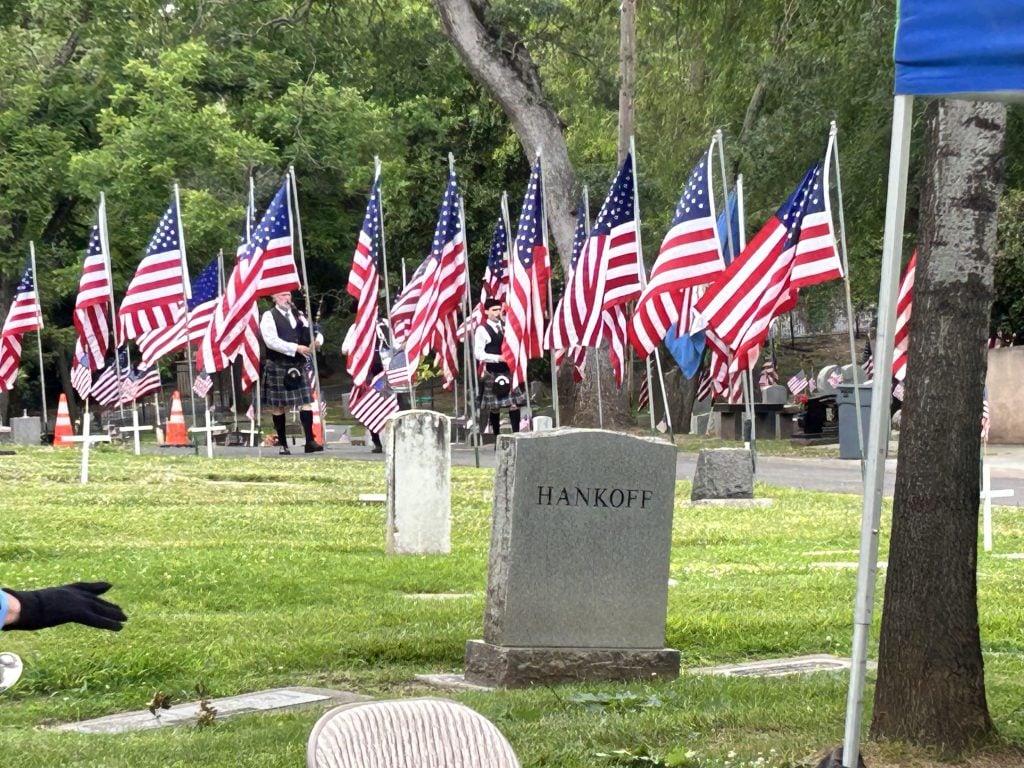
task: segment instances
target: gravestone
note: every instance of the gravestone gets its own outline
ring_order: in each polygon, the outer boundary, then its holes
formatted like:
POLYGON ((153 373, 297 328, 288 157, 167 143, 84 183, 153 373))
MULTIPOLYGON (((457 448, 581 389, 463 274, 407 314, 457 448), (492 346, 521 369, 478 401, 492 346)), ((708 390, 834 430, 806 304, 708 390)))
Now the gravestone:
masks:
POLYGON ((622 680, 678 676, 679 652, 664 647, 676 451, 668 442, 600 430, 566 429, 499 438, 483 639, 467 642, 464 673, 469 683, 510 687, 587 680, 622 680))
POLYGON ((703 449, 699 451, 691 493, 691 501, 698 501, 708 499, 753 499, 753 469, 750 451, 746 449, 729 449, 703 449))
POLYGON ((532 423, 532 430, 535 432, 547 431, 553 429, 554 423, 552 418, 548 416, 534 416, 532 423))
POLYGON ((413 410, 399 413, 388 420, 385 436, 387 507, 386 552, 390 554, 433 554, 450 552, 450 478, 451 472, 450 441, 451 431, 449 417, 433 411, 413 410))
POLYGON ((766 386, 761 390, 763 403, 768 404, 780 404, 785 405, 788 401, 789 391, 784 385, 778 384, 766 386))
POLYGON ((10 419, 11 435, 14 443, 20 445, 35 445, 37 446, 41 444, 41 423, 39 417, 29 417, 15 417, 10 419))

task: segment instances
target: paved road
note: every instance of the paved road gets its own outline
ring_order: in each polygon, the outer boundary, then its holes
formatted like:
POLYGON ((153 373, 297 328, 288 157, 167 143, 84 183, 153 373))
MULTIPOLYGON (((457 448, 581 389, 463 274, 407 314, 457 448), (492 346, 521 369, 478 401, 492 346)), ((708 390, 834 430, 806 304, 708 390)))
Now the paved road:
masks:
MULTIPOLYGON (((830 458, 802 458, 766 456, 760 455, 758 466, 758 481, 785 487, 860 494, 862 490, 861 466, 859 461, 830 458)), ((990 446, 987 453, 994 489, 1014 491, 1014 497, 997 500, 1000 505, 1024 506, 1024 446, 990 446)), ((331 442, 324 453, 303 455, 301 444, 294 447, 292 456, 281 457, 275 448, 215 448, 215 456, 256 456, 276 460, 316 460, 322 458, 336 458, 372 461, 383 461, 383 455, 371 453, 368 447, 331 442)), ((692 480, 695 470, 697 454, 680 452, 677 461, 676 479, 692 480)), ((457 446, 453 450, 453 464, 460 466, 475 466, 475 450, 457 446)), ((890 458, 886 463, 884 492, 888 497, 893 494, 896 460, 890 458)), ((496 464, 493 447, 485 446, 479 450, 480 466, 493 468, 496 464)), ((152 447, 153 451, 185 451, 192 453, 194 449, 173 449, 152 447)), ((205 457, 205 448, 200 448, 200 455, 205 457)))

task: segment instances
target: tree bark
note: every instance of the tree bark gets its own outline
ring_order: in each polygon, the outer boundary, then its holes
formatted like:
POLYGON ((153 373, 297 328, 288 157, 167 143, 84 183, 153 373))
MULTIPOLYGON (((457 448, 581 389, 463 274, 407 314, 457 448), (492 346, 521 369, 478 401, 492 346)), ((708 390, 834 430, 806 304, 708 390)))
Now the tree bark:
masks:
POLYGON ((550 232, 554 239, 563 267, 569 266, 574 225, 575 175, 569 159, 561 120, 547 101, 538 71, 526 48, 516 40, 502 48, 499 31, 486 27, 487 0, 435 0, 443 29, 475 81, 485 87, 498 102, 513 126, 529 162, 538 150, 543 150, 545 197, 550 232))
POLYGON ((978 620, 976 577, 979 494, 980 423, 986 367, 985 344, 992 299, 997 205, 1003 187, 1003 148, 1006 120, 1005 105, 940 99, 927 109, 918 260, 910 325, 910 345, 881 631, 878 675, 871 732, 875 738, 895 739, 959 751, 994 733, 986 702, 978 620))

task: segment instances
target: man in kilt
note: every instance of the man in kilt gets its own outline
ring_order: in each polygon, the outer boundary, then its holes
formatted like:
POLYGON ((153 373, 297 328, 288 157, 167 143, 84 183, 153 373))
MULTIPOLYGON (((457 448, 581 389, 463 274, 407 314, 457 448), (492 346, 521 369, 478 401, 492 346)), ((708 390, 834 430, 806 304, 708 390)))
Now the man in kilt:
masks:
POLYGON ((474 331, 474 358, 485 367, 480 380, 477 403, 483 421, 483 414, 487 411, 492 433, 498 435, 500 423, 500 409, 507 409, 512 432, 518 432, 520 425, 520 408, 526 401, 523 386, 512 388, 510 368, 500 355, 504 334, 502 320, 503 305, 500 300, 489 298, 484 301, 485 322, 474 331))
MULTIPOLYGON (((305 453, 323 451, 323 447, 316 442, 313 433, 313 398, 305 370, 306 361, 312 353, 310 328, 304 317, 297 315, 291 302, 291 293, 287 291, 273 294, 274 307, 263 313, 260 324, 261 335, 266 348, 266 358, 263 365, 261 399, 262 406, 271 412, 282 455, 290 455, 286 438, 286 411, 299 406, 299 416, 305 435, 305 453)), ((318 332, 315 343, 318 348, 324 340, 318 332)))

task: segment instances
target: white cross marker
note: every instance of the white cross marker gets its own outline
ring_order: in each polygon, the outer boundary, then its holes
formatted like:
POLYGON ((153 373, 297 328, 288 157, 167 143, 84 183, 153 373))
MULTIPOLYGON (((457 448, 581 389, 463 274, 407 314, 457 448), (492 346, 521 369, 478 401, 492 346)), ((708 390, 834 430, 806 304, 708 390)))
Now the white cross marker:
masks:
POLYGON ((190 432, 201 432, 206 434, 206 440, 207 454, 208 458, 213 458, 213 445, 212 434, 226 431, 225 425, 211 425, 211 409, 207 408, 205 412, 205 427, 192 427, 187 430, 190 432))
POLYGON ((992 499, 1012 497, 1014 493, 1013 489, 1003 490, 991 490, 991 472, 988 464, 982 463, 982 489, 980 496, 983 502, 983 541, 984 551, 988 552, 992 551, 993 545, 992 520, 992 499))
POLYGON ((90 414, 87 408, 83 414, 83 426, 82 435, 78 436, 71 436, 64 438, 66 441, 77 442, 81 442, 83 447, 82 451, 80 483, 84 485, 88 483, 89 471, 89 459, 90 447, 92 443, 105 442, 110 442, 111 439, 109 434, 99 435, 94 435, 90 434, 90 414))
POLYGON ((136 407, 132 409, 132 427, 123 426, 119 428, 121 432, 131 432, 133 435, 134 455, 140 455, 141 452, 139 431, 153 430, 153 425, 139 425, 138 418, 138 409, 136 407))

